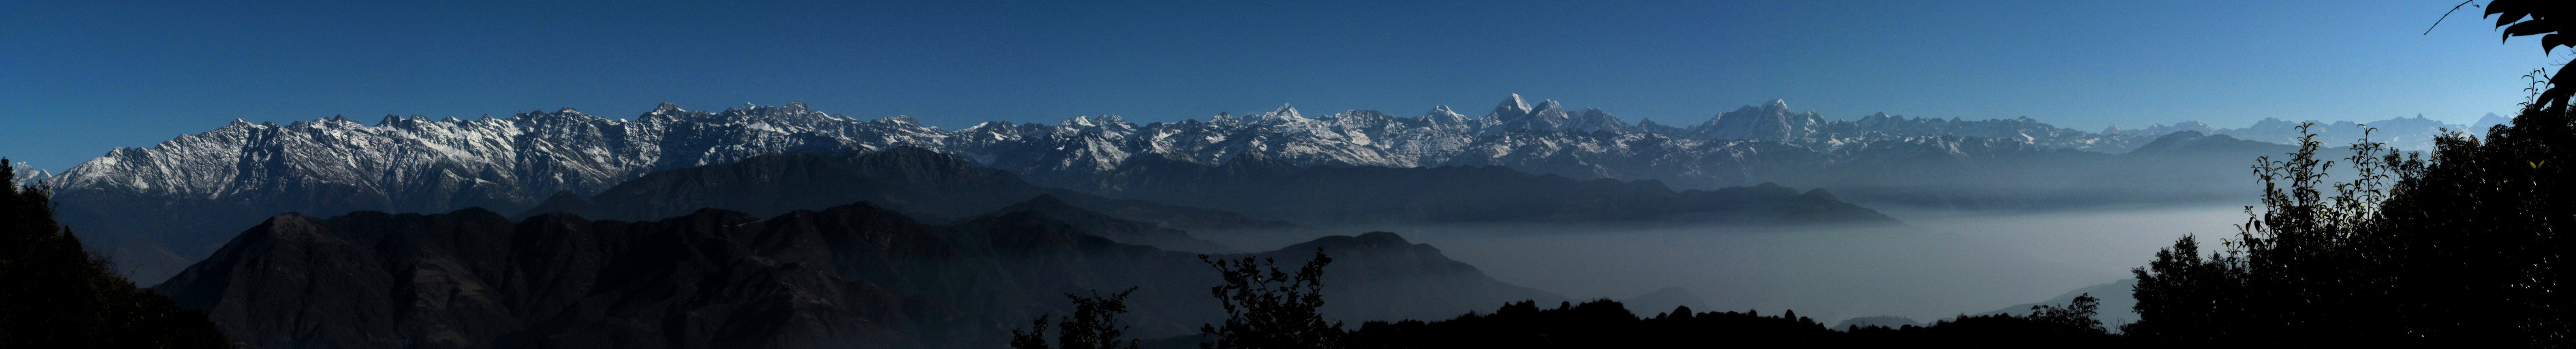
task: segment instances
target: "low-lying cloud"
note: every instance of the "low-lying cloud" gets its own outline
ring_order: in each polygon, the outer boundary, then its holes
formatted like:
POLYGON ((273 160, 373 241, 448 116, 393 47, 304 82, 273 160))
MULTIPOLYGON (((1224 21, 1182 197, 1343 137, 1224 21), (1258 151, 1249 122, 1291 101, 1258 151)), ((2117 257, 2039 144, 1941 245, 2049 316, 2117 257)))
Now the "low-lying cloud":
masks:
MULTIPOLYGON (((2157 249, 2186 234, 2216 235, 2235 231, 2228 225, 2244 219, 2240 207, 2198 206, 2028 214, 1962 213, 1953 211, 1889 212, 1912 226, 1891 228, 1776 228, 1706 227, 1631 229, 1552 225, 1379 227, 1333 230, 1342 234, 1385 229, 1440 248, 1449 257, 1475 265, 1498 280, 1554 292, 1577 299, 1602 298, 1626 299, 1676 285, 1697 294, 1711 310, 1788 310, 1829 323, 1851 317, 1897 315, 1925 321, 2044 300, 2072 290, 2127 278, 2129 269, 2144 264, 2157 249)), ((1220 242, 1255 250, 1277 247, 1306 237, 1217 237, 1220 242)), ((1645 315, 1668 311, 1676 304, 1630 304, 1630 309, 1645 315)), ((2126 313, 2128 309, 2104 309, 2104 313, 2126 313)))

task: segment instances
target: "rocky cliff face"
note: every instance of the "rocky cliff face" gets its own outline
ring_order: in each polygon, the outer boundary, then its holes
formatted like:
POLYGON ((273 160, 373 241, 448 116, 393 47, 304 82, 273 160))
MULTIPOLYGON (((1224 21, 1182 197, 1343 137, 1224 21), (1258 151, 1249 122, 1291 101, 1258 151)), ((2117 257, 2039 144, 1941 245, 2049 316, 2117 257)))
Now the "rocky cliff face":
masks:
MULTIPOLYGON (((1065 292, 1138 288, 1128 319, 1138 337, 1186 334, 1223 314, 1204 290, 1217 283, 1216 274, 1191 254, 1113 242, 1032 210, 1003 211, 950 225, 923 224, 891 211, 864 204, 762 218, 715 209, 652 222, 594 221, 566 214, 547 214, 515 222, 480 208, 433 215, 361 212, 325 219, 292 214, 274 217, 236 237, 213 256, 156 288, 190 308, 204 309, 239 340, 260 348, 395 347, 680 348, 842 348, 994 347, 1039 313, 1066 313, 1065 292)), ((1354 320, 1446 316, 1507 300, 1562 298, 1494 281, 1472 267, 1444 258, 1437 250, 1385 232, 1332 238, 1256 255, 1294 262, 1320 248, 1338 261, 1329 270, 1327 314, 1354 320)))

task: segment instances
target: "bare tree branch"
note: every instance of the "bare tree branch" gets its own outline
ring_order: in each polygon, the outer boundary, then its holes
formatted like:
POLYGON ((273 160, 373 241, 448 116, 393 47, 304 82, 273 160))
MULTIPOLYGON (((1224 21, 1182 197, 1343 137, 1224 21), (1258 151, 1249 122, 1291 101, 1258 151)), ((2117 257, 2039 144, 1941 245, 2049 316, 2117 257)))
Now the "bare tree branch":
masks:
POLYGON ((2476 0, 2467 0, 2448 11, 2442 16, 2431 26, 2427 30, 2423 35, 2429 35, 2430 31, 2436 27, 2442 20, 2446 19, 2448 15, 2455 12, 2462 7, 2472 5, 2470 4, 2476 0))

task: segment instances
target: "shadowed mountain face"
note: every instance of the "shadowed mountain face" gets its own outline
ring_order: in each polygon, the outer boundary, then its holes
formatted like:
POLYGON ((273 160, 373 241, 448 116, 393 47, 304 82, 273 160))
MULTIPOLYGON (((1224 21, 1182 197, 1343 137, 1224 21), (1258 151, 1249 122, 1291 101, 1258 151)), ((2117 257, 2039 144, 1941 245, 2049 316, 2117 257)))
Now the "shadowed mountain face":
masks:
MULTIPOLYGON (((1119 243, 1084 232, 1084 226, 1138 226, 1142 223, 1101 218, 1076 224, 1053 219, 1045 200, 947 225, 929 225, 869 204, 788 213, 765 219, 733 211, 707 210, 653 222, 593 221, 566 214, 546 214, 515 222, 480 208, 433 215, 360 212, 326 219, 280 215, 240 234, 216 254, 154 289, 174 296, 183 306, 206 310, 238 340, 259 348, 408 347, 664 348, 842 348, 999 347, 1010 330, 1043 313, 1065 314, 1063 293, 1138 287, 1126 320, 1140 336, 1179 336, 1223 316, 1206 291, 1219 280, 1194 254, 1119 243)), ((1389 232, 1330 238, 1254 255, 1294 263, 1320 248, 1338 261, 1328 269, 1326 315, 1353 320, 1442 317, 1510 300, 1563 298, 1498 282, 1426 245, 1412 244, 1389 232)))
POLYGON ((1251 219, 1231 212, 1130 200, 1115 200, 1059 189, 1034 187, 1008 172, 975 166, 966 159, 919 148, 906 147, 851 157, 805 154, 754 157, 741 162, 655 173, 619 184, 588 199, 564 192, 520 216, 562 212, 601 219, 634 220, 676 216, 704 208, 735 210, 761 217, 864 201, 926 221, 942 222, 997 210, 1038 210, 1054 219, 1076 222, 1115 220, 1146 222, 1134 227, 1091 225, 1091 232, 1123 242, 1196 252, 1233 252, 1219 245, 1189 237, 1180 231, 1227 231, 1293 228, 1284 222, 1251 219), (1040 197, 1037 202, 1022 202, 1040 197))
POLYGON ((2244 169, 2263 156, 2277 157, 2296 148, 2288 145, 2241 140, 2232 137, 2185 131, 2161 136, 2123 155, 2041 148, 1996 139, 1925 137, 1916 142, 1888 142, 1851 148, 1844 157, 1855 161, 1796 171, 1780 184, 1831 188, 1844 199, 1874 208, 1894 210, 1911 209, 2012 212, 2043 212, 2052 210, 2151 205, 2230 203, 2244 199, 2244 193, 2261 191, 2244 169))
POLYGON ((1158 225, 1123 219, 1074 206, 1050 194, 1043 194, 1037 197, 1005 208, 980 218, 990 217, 994 215, 1029 214, 1065 223, 1085 232, 1129 244, 1153 246, 1177 251, 1211 253, 1236 252, 1232 248, 1190 236, 1187 232, 1158 225))
MULTIPOLYGON (((1801 192, 1774 185, 1702 191, 1673 191, 1654 181, 1576 180, 1550 175, 1534 175, 1501 167, 1385 168, 1303 168, 1249 153, 1216 167, 1175 160, 1132 160, 1089 190, 1125 200, 1029 185, 1006 172, 976 166, 961 157, 909 147, 851 157, 812 155, 762 156, 734 164, 714 165, 653 174, 619 185, 589 199, 561 195, 527 214, 566 212, 609 220, 675 215, 706 206, 766 215, 866 200, 906 214, 936 220, 998 209, 1033 196, 1048 195, 1062 204, 1121 219, 1154 223, 1202 235, 1287 228, 1291 225, 1266 219, 1315 224, 1389 223, 1404 224, 1479 223, 1743 223, 1747 224, 1886 223, 1893 221, 1868 209, 1843 203, 1820 189, 1801 192)), ((1173 249, 1200 251, 1191 244, 1167 244, 1162 240, 1127 240, 1130 236, 1103 232, 1112 239, 1173 249)))
POLYGON ((1008 172, 978 167, 955 157, 916 148, 899 149, 853 157, 806 154, 753 157, 740 162, 696 167, 656 173, 623 182, 584 200, 564 192, 528 211, 523 216, 555 212, 569 212, 600 219, 636 220, 675 216, 711 206, 766 216, 797 210, 837 206, 862 201, 930 220, 961 217, 990 210, 1043 193, 1008 172))
POLYGON ((1891 224, 1895 221, 1869 209, 1842 202, 1822 189, 1799 191, 1768 183, 1752 187, 1675 191, 1656 181, 1578 180, 1552 175, 1535 175, 1501 167, 1386 168, 1382 167, 1299 167, 1248 153, 1215 167, 1180 161, 1134 161, 1106 176, 1095 190, 1110 196, 1214 208, 1317 225, 1362 224, 1537 223, 1683 223, 1790 224, 1837 223, 1891 224))

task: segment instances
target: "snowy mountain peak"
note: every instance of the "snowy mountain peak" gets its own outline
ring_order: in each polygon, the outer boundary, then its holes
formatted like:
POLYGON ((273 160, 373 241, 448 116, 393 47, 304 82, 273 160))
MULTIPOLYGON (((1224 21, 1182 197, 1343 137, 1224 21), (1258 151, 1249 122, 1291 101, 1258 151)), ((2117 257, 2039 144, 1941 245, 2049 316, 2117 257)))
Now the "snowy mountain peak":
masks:
POLYGON ((1707 122, 1692 128, 1693 132, 1705 138, 1779 141, 1805 138, 1820 131, 1819 127, 1828 123, 1819 115, 1813 112, 1803 113, 1793 113, 1788 109, 1784 100, 1774 99, 1758 107, 1744 106, 1733 112, 1721 113, 1707 122))
POLYGON ((1430 116, 1448 118, 1461 118, 1465 116, 1455 112, 1449 107, 1445 105, 1441 105, 1434 108, 1425 115, 1430 116))
POLYGON ((51 175, 45 171, 34 167, 28 163, 11 161, 7 164, 13 171, 14 178, 9 178, 11 185, 20 186, 37 185, 50 179, 51 175))
POLYGON ((1588 108, 1569 117, 1567 128, 1586 132, 1599 131, 1627 131, 1631 128, 1628 124, 1604 111, 1596 108, 1588 108))
POLYGON ((1292 105, 1283 103, 1283 105, 1276 110, 1272 112, 1262 114, 1255 117, 1256 120, 1265 121, 1296 121, 1304 119, 1292 105))
POLYGON ((894 116, 881 117, 875 121, 883 123, 891 123, 905 125, 919 125, 918 121, 912 117, 904 115, 898 115, 894 116))
POLYGON ((1555 110, 1559 110, 1563 109, 1560 103, 1551 99, 1543 100, 1543 101, 1535 107, 1530 110, 1534 111, 1555 110))
POLYGON ((1512 94, 1497 107, 1494 112, 1494 116, 1507 117, 1516 117, 1521 115, 1525 115, 1533 111, 1532 107, 1527 104, 1519 94, 1512 94))
POLYGON ((1058 123, 1058 127, 1064 128, 1085 127, 1092 127, 1098 125, 1089 116, 1077 116, 1058 123))
POLYGON ((647 114, 663 114, 683 111, 676 104, 664 102, 657 105, 653 111, 647 114))

